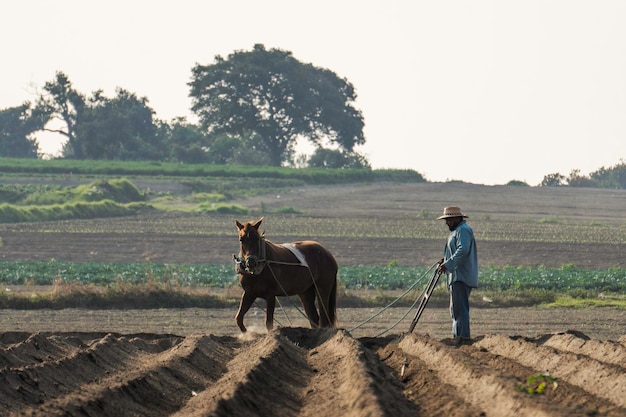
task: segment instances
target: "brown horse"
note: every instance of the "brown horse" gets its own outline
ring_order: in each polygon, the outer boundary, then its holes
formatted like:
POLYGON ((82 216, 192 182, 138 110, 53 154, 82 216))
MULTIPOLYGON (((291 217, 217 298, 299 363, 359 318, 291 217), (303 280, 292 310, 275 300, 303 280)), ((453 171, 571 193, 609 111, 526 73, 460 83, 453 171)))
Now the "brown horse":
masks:
POLYGON ((269 242, 259 230, 263 217, 254 223, 248 222, 243 224, 236 220, 236 225, 239 231, 240 253, 234 256, 240 283, 244 290, 236 317, 236 322, 242 332, 247 332, 243 322, 244 316, 257 298, 264 298, 267 304, 266 317, 266 328, 270 331, 273 327, 273 318, 277 296, 285 296, 298 295, 312 328, 317 327, 335 327, 336 321, 337 263, 333 255, 320 244, 313 241, 302 241, 279 245, 269 242), (319 308, 319 314, 315 304, 316 297, 319 308))

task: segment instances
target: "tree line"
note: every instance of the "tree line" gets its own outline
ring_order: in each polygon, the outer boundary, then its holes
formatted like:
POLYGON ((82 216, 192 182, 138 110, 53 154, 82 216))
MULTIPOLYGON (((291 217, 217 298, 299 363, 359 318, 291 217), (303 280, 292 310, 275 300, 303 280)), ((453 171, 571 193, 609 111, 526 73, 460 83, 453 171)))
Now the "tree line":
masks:
MULTIPOLYGON (((189 85, 193 111, 200 123, 194 124, 181 117, 168 121, 157 119, 148 99, 118 86, 113 97, 106 97, 101 89, 86 95, 76 90, 67 74, 59 70, 53 79, 46 82, 35 101, 0 110, 0 157, 43 158, 35 134, 41 131, 50 131, 62 135, 66 140, 58 158, 85 160, 124 160, 193 163, 345 168, 370 168, 369 161, 354 148, 365 143, 363 115, 355 106, 356 94, 353 84, 329 70, 300 62, 288 51, 266 48, 258 43, 249 51, 235 51, 227 57, 216 56, 212 64, 193 66, 189 85), (296 155, 296 145, 300 139, 314 144, 315 150, 311 156, 296 155)), ((626 165, 623 161, 610 168, 603 167, 587 176, 581 175, 579 170, 573 170, 568 176, 556 173, 546 175, 539 186, 557 186, 626 188, 626 165)))
POLYGON ((602 167, 586 176, 581 174, 580 169, 573 169, 567 176, 557 172, 545 176, 539 186, 551 186, 555 187, 560 186, 583 187, 609 188, 616 189, 626 189, 626 161, 621 160, 615 165, 607 168, 602 167))
POLYGON ((190 163, 197 163, 350 168, 370 168, 369 161, 354 148, 365 143, 363 115, 354 105, 356 94, 352 84, 331 71, 298 61, 290 52, 278 49, 267 49, 258 43, 251 51, 236 51, 225 58, 217 56, 212 64, 194 66, 189 84, 193 112, 198 116, 199 124, 190 123, 183 116, 169 121, 158 120, 146 97, 139 97, 131 91, 118 87, 113 97, 106 97, 101 89, 87 95, 75 89, 68 75, 59 70, 45 85, 35 101, 0 110, 0 157, 39 158, 43 157, 34 134, 41 131, 52 131, 66 138, 59 157, 67 159, 114 160, 147 160, 190 163), (316 151, 308 158, 296 155, 297 140, 305 140, 315 145, 316 151))

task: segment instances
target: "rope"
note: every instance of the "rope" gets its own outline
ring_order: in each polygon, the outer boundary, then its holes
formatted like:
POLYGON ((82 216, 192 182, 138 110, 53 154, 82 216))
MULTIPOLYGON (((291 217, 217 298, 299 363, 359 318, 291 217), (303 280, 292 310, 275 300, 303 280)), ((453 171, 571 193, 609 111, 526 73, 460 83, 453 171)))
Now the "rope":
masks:
MULTIPOLYGON (((439 262, 436 262, 431 266, 405 291, 398 297, 378 312, 369 318, 350 329, 347 331, 351 332, 370 322, 390 308, 400 300, 407 294, 413 290, 416 286, 422 282, 425 278, 439 262)), ((391 326, 375 336, 375 337, 379 337, 392 330, 405 319, 419 301, 426 290, 425 287, 419 294, 416 299, 399 320, 398 320, 391 326)), ((300 264, 274 261, 268 261, 268 266, 274 278, 284 294, 286 292, 278 280, 269 264, 273 263, 285 265, 304 266, 300 264)), ((292 303, 292 306, 306 319, 310 321, 308 317, 299 307, 292 303)), ((282 306, 277 298, 280 306, 291 325, 291 321, 282 306)), ((318 293, 318 300, 319 298, 319 292, 316 285, 316 290, 318 293)), ((315 282, 309 268, 314 284, 315 282)))
MULTIPOLYGON (((265 314, 267 314, 267 310, 255 300, 254 299, 254 303, 255 307, 262 311, 265 314)), ((274 320, 278 326, 282 326, 282 325, 279 320, 275 317, 274 316, 274 320)), ((289 318, 286 313, 285 316, 285 318, 286 316, 288 321, 289 319, 289 318)), ((289 321, 289 325, 291 325, 291 321, 289 321)))
MULTIPOLYGON (((297 266, 306 267, 308 271, 315 289, 316 294, 318 301, 319 306, 326 316, 327 321, 330 323, 330 316, 325 304, 321 297, 320 291, 316 281, 313 275, 310 267, 301 263, 295 263, 278 261, 265 259, 266 264, 272 273, 272 275, 284 294, 288 295, 287 294, 282 285, 277 278, 270 264, 284 265, 289 266, 297 266)), ((294 306, 297 310, 301 314, 310 322, 312 321, 295 305, 294 306)), ((313 323, 315 326, 319 325, 319 323, 313 323)))
MULTIPOLYGON (((273 270, 269 264, 270 264, 269 260, 268 263, 268 267, 277 284, 278 284, 282 292, 286 295, 288 295, 287 294, 285 290, 280 282, 275 275, 273 270)), ((298 306, 292 303, 292 307, 293 307, 305 318, 310 322, 310 321, 306 315, 301 310, 298 306)), ((282 310, 282 303, 281 305, 279 301, 279 304, 282 310)), ((284 309, 283 310, 284 313, 287 317, 287 315, 284 309)), ((301 265, 299 264, 292 264, 295 265, 301 265)), ((276 297, 276 298, 278 302, 278 297, 276 297)), ((289 319, 290 323, 291 325, 291 321, 289 319)), ((273 260, 271 263, 274 263, 273 260)))
MULTIPOLYGON (((287 294, 270 265, 271 264, 306 267, 309 272, 312 281, 315 288, 316 294, 320 307, 323 309, 327 319, 330 323, 330 316, 322 299, 316 282, 309 266, 301 263, 284 262, 271 260, 267 260, 265 254, 265 245, 262 245, 264 238, 263 236, 260 241, 260 246, 262 246, 263 260, 271 271, 273 277, 283 293, 287 294)), ((390 308, 416 287, 437 264, 441 263, 438 261, 432 265, 404 292, 398 297, 374 315, 348 330, 350 332, 355 330, 370 322, 390 308)), ((392 330, 406 318, 423 296, 427 289, 425 287, 402 317, 391 326, 374 337, 379 337, 392 330)), ((289 323, 291 325, 291 321, 278 297, 275 298, 289 323)), ((292 303, 292 307, 296 309, 305 319, 312 323, 306 314, 296 305, 292 303)), ((315 326, 319 323, 313 323, 315 326)))
MULTIPOLYGON (((277 302, 279 306, 286 318, 289 323, 289 326, 292 326, 292 323, 286 311, 283 307, 282 303, 281 303, 279 298, 277 297, 275 297, 276 301, 277 302)), ((279 325, 280 327, 280 322, 279 325)))
MULTIPOLYGON (((381 314, 390 308, 407 294, 414 289, 439 262, 436 262, 431 266, 419 277, 417 281, 413 284, 403 293, 400 296, 383 308, 380 311, 369 318, 347 331, 351 332, 359 328, 368 323, 381 314)), ((412 305, 401 319, 391 327, 385 330, 381 335, 387 332, 395 327, 405 318, 418 302, 421 296, 425 290, 424 290, 412 305)))
POLYGON ((416 299, 410 307, 400 319, 390 327, 384 330, 380 333, 375 336, 375 337, 379 337, 383 335, 393 329, 408 316, 408 315, 415 307, 415 306, 420 300, 423 296, 426 289, 424 289, 416 299))
MULTIPOLYGON (((254 305, 258 308, 264 313, 266 314, 266 309, 263 307, 255 300, 254 303, 254 305)), ((282 325, 278 319, 274 318, 274 322, 276 322, 278 326, 282 326, 282 325)), ((289 323, 291 327, 291 322, 285 311, 283 309, 283 312, 289 322, 289 323)), ((282 305, 281 308, 282 310, 282 305)))

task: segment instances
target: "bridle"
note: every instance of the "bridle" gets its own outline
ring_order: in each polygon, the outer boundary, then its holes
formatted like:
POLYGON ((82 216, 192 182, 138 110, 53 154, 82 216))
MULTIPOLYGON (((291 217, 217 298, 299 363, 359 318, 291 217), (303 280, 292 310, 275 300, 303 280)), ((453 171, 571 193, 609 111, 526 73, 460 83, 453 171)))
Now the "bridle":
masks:
MULTIPOLYGON (((235 262, 236 271, 243 275, 257 275, 261 273, 267 264, 266 251, 266 244, 264 235, 259 235, 258 242, 258 255, 250 255, 244 256, 241 249, 239 255, 232 255, 235 262)), ((246 235, 240 237, 240 243, 242 243, 245 238, 251 238, 249 231, 246 235)))

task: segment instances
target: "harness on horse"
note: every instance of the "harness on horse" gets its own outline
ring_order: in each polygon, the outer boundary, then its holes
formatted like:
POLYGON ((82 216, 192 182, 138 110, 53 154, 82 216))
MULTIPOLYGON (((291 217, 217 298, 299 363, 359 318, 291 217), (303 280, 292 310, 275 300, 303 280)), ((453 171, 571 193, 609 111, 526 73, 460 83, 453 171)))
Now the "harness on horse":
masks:
POLYGON ((233 254, 233 259, 235 263, 235 269, 237 273, 248 276, 257 275, 261 273, 267 264, 276 264, 296 266, 302 266, 309 269, 309 266, 303 253, 294 245, 290 243, 285 243, 278 246, 288 249, 297 259, 298 263, 293 263, 276 261, 267 259, 266 254, 265 236, 260 236, 259 241, 259 256, 251 255, 246 258, 242 257, 241 251, 238 256, 233 254))
MULTIPOLYGON (((309 268, 309 266, 304 255, 294 244, 290 243, 284 243, 279 246, 281 246, 291 251, 296 257, 300 263, 298 264, 301 266, 305 266, 303 267, 309 268)), ((291 265, 295 265, 297 264, 293 264, 291 265)))
MULTIPOLYGON (((259 244, 258 252, 259 256, 254 255, 250 255, 244 258, 241 252, 237 255, 233 254, 233 259, 235 263, 235 271, 243 276, 252 276, 261 274, 267 265, 275 281, 281 289, 283 293, 287 294, 281 283, 277 278, 270 264, 293 266, 300 266, 305 267, 308 271, 316 292, 317 297, 321 300, 319 289, 316 281, 303 253, 292 243, 286 243, 278 245, 287 249, 297 258, 298 262, 285 262, 273 260, 268 260, 266 254, 266 244, 264 234, 260 234, 258 242, 259 244)), ((330 316, 324 305, 320 302, 321 308, 323 308, 323 312, 330 322, 330 316)))

